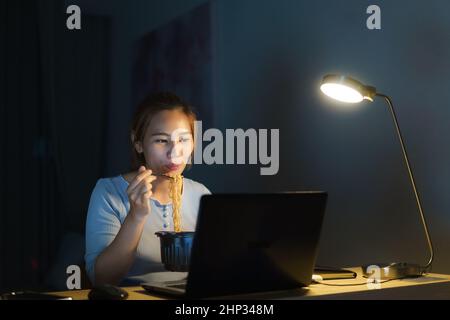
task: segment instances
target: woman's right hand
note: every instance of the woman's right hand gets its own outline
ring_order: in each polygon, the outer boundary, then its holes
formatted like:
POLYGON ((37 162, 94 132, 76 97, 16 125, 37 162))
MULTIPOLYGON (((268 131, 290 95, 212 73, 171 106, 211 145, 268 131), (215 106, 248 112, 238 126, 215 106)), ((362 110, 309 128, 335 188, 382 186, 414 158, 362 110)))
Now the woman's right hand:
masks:
POLYGON ((145 218, 149 215, 151 211, 151 207, 149 199, 152 195, 152 182, 157 178, 152 175, 152 171, 145 168, 145 166, 141 166, 138 171, 138 173, 134 179, 130 183, 127 189, 127 194, 129 199, 130 205, 130 214, 137 218, 141 220, 145 218))

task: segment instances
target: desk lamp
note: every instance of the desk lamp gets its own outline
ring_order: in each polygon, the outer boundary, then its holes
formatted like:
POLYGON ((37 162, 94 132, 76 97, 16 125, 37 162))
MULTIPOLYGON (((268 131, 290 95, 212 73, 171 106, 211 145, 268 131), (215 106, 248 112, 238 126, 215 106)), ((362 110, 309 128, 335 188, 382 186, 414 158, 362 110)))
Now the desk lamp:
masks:
MULTIPOLYGON (((333 74, 329 74, 324 77, 320 88, 324 94, 336 100, 347 103, 358 103, 367 100, 373 103, 374 97, 380 97, 384 99, 388 106, 393 120, 402 151, 404 160, 408 171, 409 177, 416 201, 421 220, 428 244, 430 255, 428 263, 424 266, 402 262, 372 264, 380 267, 381 274, 380 275, 381 280, 385 280, 414 277, 418 277, 427 272, 432 264, 434 255, 432 242, 429 233, 427 223, 425 219, 419 194, 417 190, 413 173, 410 164, 406 149, 391 99, 386 95, 377 92, 375 87, 365 85, 358 81, 350 77, 333 74)), ((362 267, 364 276, 368 277, 372 275, 368 269, 369 265, 362 267)))

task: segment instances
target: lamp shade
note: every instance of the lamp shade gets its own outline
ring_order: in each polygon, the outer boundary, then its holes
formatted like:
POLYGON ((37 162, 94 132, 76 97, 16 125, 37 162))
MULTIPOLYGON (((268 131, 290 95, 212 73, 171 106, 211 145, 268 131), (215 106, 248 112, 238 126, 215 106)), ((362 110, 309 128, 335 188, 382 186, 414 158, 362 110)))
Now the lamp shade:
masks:
POLYGON ((336 100, 347 103, 357 103, 363 101, 364 99, 368 100, 372 102, 374 97, 376 93, 376 89, 373 87, 364 85, 360 82, 350 77, 331 74, 325 76, 322 81, 320 88, 323 93, 328 96, 336 100))

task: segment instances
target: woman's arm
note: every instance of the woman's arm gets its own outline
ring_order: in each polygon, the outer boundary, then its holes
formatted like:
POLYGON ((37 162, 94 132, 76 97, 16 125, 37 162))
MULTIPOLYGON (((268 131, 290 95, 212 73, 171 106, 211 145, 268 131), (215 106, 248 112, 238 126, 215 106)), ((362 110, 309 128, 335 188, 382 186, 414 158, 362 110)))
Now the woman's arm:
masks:
POLYGON ((134 261, 136 252, 142 233, 145 222, 146 219, 138 219, 134 213, 130 210, 113 242, 98 256, 95 265, 95 285, 108 284, 117 285, 129 271, 134 261))
POLYGON ((143 230, 146 220, 151 211, 149 199, 152 194, 152 181, 157 178, 151 174, 151 170, 147 170, 142 165, 137 175, 130 184, 127 190, 128 197, 130 202, 130 210, 114 240, 99 255, 96 260, 94 269, 95 277, 95 285, 108 284, 117 285, 129 271, 134 261, 137 249, 143 230))

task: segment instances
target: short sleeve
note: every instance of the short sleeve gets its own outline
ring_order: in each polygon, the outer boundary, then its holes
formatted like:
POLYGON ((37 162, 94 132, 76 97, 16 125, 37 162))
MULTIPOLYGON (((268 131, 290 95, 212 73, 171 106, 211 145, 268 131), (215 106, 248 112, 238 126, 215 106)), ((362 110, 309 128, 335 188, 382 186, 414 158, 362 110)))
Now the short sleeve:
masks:
POLYGON ((95 263, 98 256, 114 239, 121 228, 120 215, 117 202, 121 197, 114 197, 113 189, 108 188, 108 183, 106 179, 99 179, 92 192, 89 204, 86 225, 86 243, 85 260, 87 273, 92 283, 95 284, 95 263))
POLYGON ((212 194, 210 190, 205 186, 202 184, 201 183, 201 188, 202 186, 201 191, 202 189, 201 194, 204 195, 206 195, 204 194, 208 195, 212 194))

